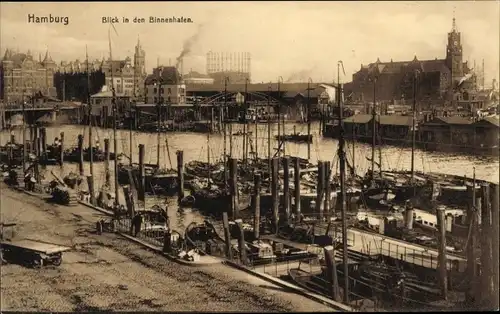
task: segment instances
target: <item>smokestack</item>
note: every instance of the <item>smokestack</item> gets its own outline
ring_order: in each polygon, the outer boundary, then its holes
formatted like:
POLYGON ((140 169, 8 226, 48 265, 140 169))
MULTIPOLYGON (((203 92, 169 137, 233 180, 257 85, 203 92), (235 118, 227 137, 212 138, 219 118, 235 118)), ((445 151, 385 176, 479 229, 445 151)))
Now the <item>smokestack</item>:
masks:
POLYGON ((159 57, 157 57, 157 67, 159 67, 159 57))

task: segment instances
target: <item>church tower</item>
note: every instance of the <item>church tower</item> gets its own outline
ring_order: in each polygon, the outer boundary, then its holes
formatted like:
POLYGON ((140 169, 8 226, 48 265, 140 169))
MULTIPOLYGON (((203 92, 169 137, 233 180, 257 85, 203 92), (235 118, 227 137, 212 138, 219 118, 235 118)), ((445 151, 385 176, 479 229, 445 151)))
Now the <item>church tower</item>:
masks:
POLYGON ((453 17, 452 31, 448 35, 448 39, 446 57, 446 63, 448 67, 451 71, 451 76, 453 84, 454 84, 464 76, 463 61, 463 57, 461 41, 461 34, 457 31, 455 17, 453 17))
POLYGON ((146 76, 145 61, 145 51, 142 49, 139 36, 138 37, 137 45, 135 46, 134 61, 134 73, 135 81, 134 83, 135 87, 135 91, 136 97, 140 97, 143 92, 143 86, 144 80, 146 76))

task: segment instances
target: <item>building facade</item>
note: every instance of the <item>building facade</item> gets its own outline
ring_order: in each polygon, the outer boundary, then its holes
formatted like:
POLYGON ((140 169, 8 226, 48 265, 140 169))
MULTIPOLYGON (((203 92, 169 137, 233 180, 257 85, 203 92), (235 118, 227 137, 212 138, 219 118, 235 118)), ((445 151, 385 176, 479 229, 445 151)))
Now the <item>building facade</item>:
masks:
POLYGON ((351 98, 353 102, 381 102, 388 101, 394 103, 403 103, 414 100, 414 83, 416 79, 417 88, 415 94, 419 102, 424 103, 428 100, 429 104, 434 100, 453 102, 465 98, 470 98, 471 91, 475 89, 475 75, 469 67, 467 62, 463 62, 463 53, 461 41, 461 33, 457 31, 455 19, 453 19, 452 31, 448 35, 445 59, 419 60, 416 55, 411 61, 398 61, 382 62, 378 59, 373 63, 366 65, 362 65, 359 71, 353 74, 353 79, 350 88, 352 93, 351 98))
POLYGON ((141 98, 144 94, 144 90, 143 88, 146 75, 145 64, 145 51, 143 50, 139 38, 137 44, 135 47, 134 60, 129 57, 125 58, 125 60, 111 60, 109 59, 103 62, 102 69, 106 78, 106 86, 110 87, 114 87, 116 93, 121 94, 135 98, 141 98))
POLYGON ((161 66, 153 69, 153 74, 146 77, 144 87, 146 91, 144 99, 145 103, 154 104, 160 103, 165 104, 186 104, 186 86, 182 80, 181 75, 175 67, 167 67, 161 66))
POLYGON ((49 96, 56 96, 56 91, 54 84, 54 75, 57 70, 57 66, 47 50, 43 61, 40 54, 37 62, 29 50, 26 54, 15 52, 10 49, 6 49, 0 68, 0 98, 7 103, 27 101, 34 95, 38 93, 49 96))

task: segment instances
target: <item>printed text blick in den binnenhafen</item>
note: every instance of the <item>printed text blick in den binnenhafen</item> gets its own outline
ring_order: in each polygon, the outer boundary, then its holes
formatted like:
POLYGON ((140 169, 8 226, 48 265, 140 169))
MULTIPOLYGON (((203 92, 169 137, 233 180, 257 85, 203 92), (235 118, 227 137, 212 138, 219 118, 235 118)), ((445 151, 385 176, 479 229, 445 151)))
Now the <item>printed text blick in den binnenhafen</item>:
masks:
POLYGON ((69 17, 65 16, 52 16, 52 14, 49 14, 49 16, 37 16, 34 14, 29 14, 27 15, 28 21, 28 23, 41 24, 59 24, 68 25, 69 23, 69 17))
POLYGON ((152 16, 151 15, 147 21, 145 18, 139 17, 130 18, 124 17, 121 18, 109 16, 107 17, 102 17, 102 23, 147 23, 145 22, 154 23, 193 23, 192 19, 188 17, 189 18, 183 17, 174 17, 176 16, 165 18, 161 18, 152 16))

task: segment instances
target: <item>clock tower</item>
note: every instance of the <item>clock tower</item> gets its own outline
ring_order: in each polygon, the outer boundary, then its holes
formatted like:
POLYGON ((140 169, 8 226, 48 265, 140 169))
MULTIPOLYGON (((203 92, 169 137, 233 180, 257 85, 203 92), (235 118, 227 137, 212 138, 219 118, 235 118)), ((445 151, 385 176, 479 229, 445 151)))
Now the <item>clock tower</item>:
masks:
POLYGON ((448 35, 448 39, 446 57, 446 63, 451 72, 452 83, 454 84, 461 79, 464 75, 463 62, 462 56, 461 34, 457 31, 456 26, 455 18, 453 18, 452 31, 448 35))

